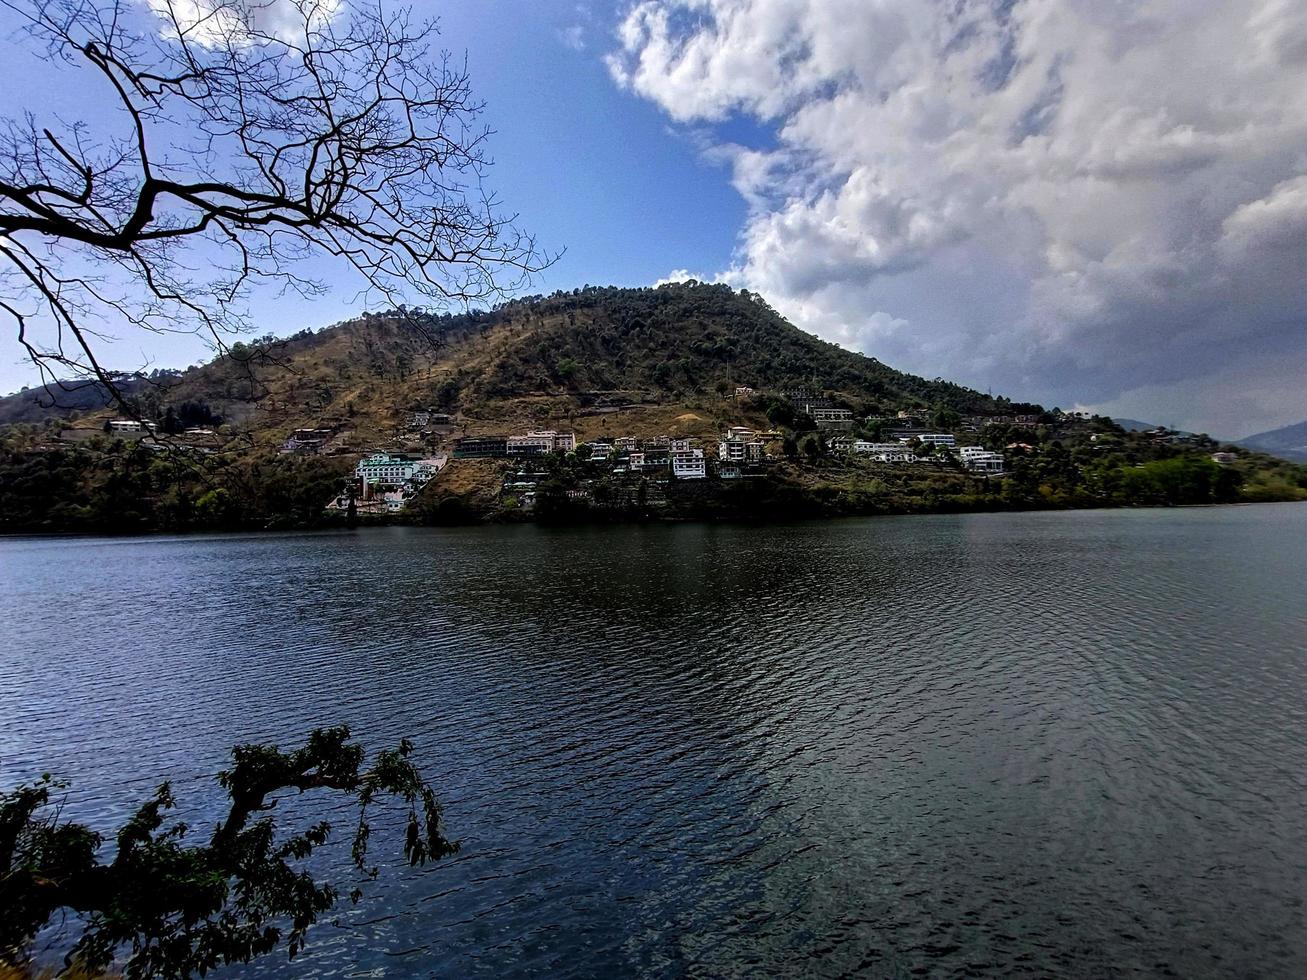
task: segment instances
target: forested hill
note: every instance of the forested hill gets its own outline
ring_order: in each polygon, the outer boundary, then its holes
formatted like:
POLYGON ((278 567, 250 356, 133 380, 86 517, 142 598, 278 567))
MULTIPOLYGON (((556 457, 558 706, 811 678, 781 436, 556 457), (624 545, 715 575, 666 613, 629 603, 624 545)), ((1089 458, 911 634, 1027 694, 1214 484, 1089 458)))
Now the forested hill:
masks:
POLYGON ((991 411, 996 401, 976 391, 939 379, 931 381, 895 370, 874 359, 828 343, 793 326, 770 307, 762 297, 723 285, 690 283, 663 286, 655 289, 590 288, 517 302, 500 311, 523 330, 495 356, 479 386, 488 395, 518 395, 529 391, 559 389, 645 389, 669 392, 705 392, 740 385, 769 390, 803 388, 828 390, 897 407, 943 405, 959 410, 991 411))
MULTIPOLYGON (((582 402, 596 392, 634 392, 647 401, 671 401, 697 394, 723 394, 741 385, 769 391, 799 388, 827 392, 864 411, 944 406, 963 412, 1003 411, 1024 408, 943 380, 928 380, 895 370, 870 357, 841 349, 794 327, 757 296, 721 285, 691 283, 649 288, 594 287, 513 301, 491 311, 435 315, 405 311, 373 313, 321 330, 233 345, 232 354, 180 373, 158 372, 154 384, 133 384, 143 412, 161 418, 168 405, 203 404, 218 417, 255 428, 306 425, 324 417, 376 418, 383 425, 395 412, 424 404, 475 415, 501 415, 504 402, 540 397, 582 402)), ((34 390, 0 399, 0 424, 102 408, 97 388, 84 386, 75 394, 34 390)))

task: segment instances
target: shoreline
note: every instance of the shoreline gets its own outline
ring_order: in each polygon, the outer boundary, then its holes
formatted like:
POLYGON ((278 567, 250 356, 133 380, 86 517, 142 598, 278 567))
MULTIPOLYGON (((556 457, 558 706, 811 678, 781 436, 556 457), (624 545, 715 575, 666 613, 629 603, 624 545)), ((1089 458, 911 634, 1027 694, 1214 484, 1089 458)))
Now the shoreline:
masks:
POLYGON ((0 540, 34 539, 47 540, 72 539, 121 540, 136 539, 295 535, 363 531, 396 528, 440 530, 526 526, 555 529, 697 524, 764 527, 876 518, 963 516, 998 514, 1025 514, 1202 510, 1295 504, 1307 504, 1307 500, 1286 499, 1175 504, 1100 504, 1085 506, 1010 507, 864 511, 837 513, 796 513, 772 516, 730 515, 621 517, 562 520, 484 518, 476 520, 439 522, 402 519, 398 515, 360 519, 351 527, 343 520, 308 525, 131 530, 71 529, 0 529, 0 540))

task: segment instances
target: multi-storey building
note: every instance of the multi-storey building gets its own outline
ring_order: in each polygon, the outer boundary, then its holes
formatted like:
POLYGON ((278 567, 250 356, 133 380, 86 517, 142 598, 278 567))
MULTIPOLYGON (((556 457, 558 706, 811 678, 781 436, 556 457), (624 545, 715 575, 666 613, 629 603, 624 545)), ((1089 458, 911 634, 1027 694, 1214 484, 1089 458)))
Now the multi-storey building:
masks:
POLYGON ((959 449, 958 453, 965 467, 974 472, 993 474, 1004 472, 1005 458, 1003 454, 991 451, 979 446, 964 446, 959 449))
POLYGON ((554 452, 572 452, 575 448, 575 437, 573 433, 562 433, 551 430, 530 431, 524 435, 509 436, 506 441, 506 450, 509 455, 536 455, 554 452))
POLYGON ((851 426, 853 422, 853 412, 848 409, 815 406, 808 408, 807 413, 819 427, 825 428, 844 427, 851 426))
POLYGON ((956 439, 954 435, 950 433, 931 433, 927 432, 901 438, 900 443, 907 443, 914 439, 925 445, 931 445, 951 447, 956 446, 956 439))
POLYGON ((503 437, 466 437, 456 440, 453 453, 455 457, 470 458, 501 457, 507 455, 507 439, 503 437))
POLYGON ((706 478, 706 465, 702 449, 678 449, 671 450, 672 475, 679 479, 701 479, 706 478))

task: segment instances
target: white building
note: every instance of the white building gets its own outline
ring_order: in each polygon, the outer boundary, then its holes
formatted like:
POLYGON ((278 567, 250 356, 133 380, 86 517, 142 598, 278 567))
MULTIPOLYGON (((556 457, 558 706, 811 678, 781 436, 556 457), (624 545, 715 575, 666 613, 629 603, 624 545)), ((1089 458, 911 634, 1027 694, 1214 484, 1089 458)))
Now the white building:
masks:
POLYGON ((1211 454, 1211 459, 1215 462, 1222 465, 1228 465, 1237 462, 1239 458, 1237 454, 1230 452, 1216 452, 1211 454))
POLYGON ((702 449, 687 449, 673 450, 671 454, 672 472, 674 477, 680 479, 702 479, 706 477, 706 466, 702 449))
POLYGON ((418 459, 386 453, 375 453, 357 463, 355 475, 361 482, 362 495, 366 500, 370 495, 370 488, 386 487, 397 488, 405 500, 433 478, 443 467, 447 460, 446 456, 418 459))
POLYGON ((924 445, 931 445, 953 447, 956 445, 956 439, 954 435, 949 433, 922 433, 911 436, 900 438, 900 442, 905 444, 909 442, 914 438, 924 445))
POLYGON ((147 432, 154 432, 157 427, 155 423, 148 421, 141 421, 130 419, 115 419, 108 422, 110 433, 147 432))
POLYGON ((411 478, 416 470, 418 461, 405 456, 394 455, 387 453, 375 453, 358 462, 354 474, 363 481, 365 494, 368 486, 384 485, 397 486, 411 478))
POLYGON ((858 454, 875 455, 889 453, 900 453, 904 451, 902 442, 886 443, 858 440, 853 442, 851 452, 858 454))
POLYGON ((1005 459, 1003 454, 986 450, 981 447, 964 446, 960 452, 963 464, 967 469, 973 472, 989 474, 1001 474, 1004 470, 1005 459))
POLYGON ((635 437, 626 436, 615 439, 613 444, 616 451, 621 452, 631 452, 637 449, 638 441, 635 437))
POLYGON ((740 463, 746 459, 747 444, 741 439, 724 439, 719 443, 718 452, 719 461, 726 462, 740 463))
POLYGON ((646 472, 666 468, 670 463, 670 456, 664 451, 655 449, 632 453, 627 462, 631 471, 646 472))
POLYGON ((674 452, 685 452, 690 451, 690 438, 675 438, 670 440, 669 447, 670 451, 674 452))
POLYGON ((738 437, 729 437, 719 441, 718 456, 721 461, 731 463, 752 463, 761 462, 765 457, 765 443, 762 439, 756 438, 747 439, 738 437))
POLYGON ((822 408, 812 407, 807 411, 810 416, 819 427, 852 426, 853 418, 852 410, 837 408, 822 408))
POLYGON ((590 444, 590 460, 597 462, 607 461, 611 456, 613 452, 613 444, 604 442, 598 442, 590 444))

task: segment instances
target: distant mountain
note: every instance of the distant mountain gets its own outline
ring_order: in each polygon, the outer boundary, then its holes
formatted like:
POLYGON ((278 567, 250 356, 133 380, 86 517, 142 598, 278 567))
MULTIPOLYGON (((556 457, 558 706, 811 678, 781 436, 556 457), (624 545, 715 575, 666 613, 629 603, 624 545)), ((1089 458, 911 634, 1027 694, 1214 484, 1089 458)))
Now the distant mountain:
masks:
POLYGON ((1263 452, 1296 462, 1307 462, 1307 421, 1298 423, 1261 433, 1236 441, 1237 445, 1263 452))
MULTIPOLYGON (((96 380, 77 380, 52 383, 0 397, 0 424, 23 422, 39 422, 48 418, 65 418, 74 413, 92 412, 109 407, 113 402, 104 385, 96 380)), ((151 386, 170 384, 181 376, 179 372, 155 371, 153 378, 132 376, 116 379, 116 385, 125 395, 132 396, 151 386)))
POLYGON ((1114 422, 1123 428, 1128 431, 1146 431, 1158 428, 1156 424, 1144 422, 1139 420, 1126 418, 1112 418, 1114 422))

